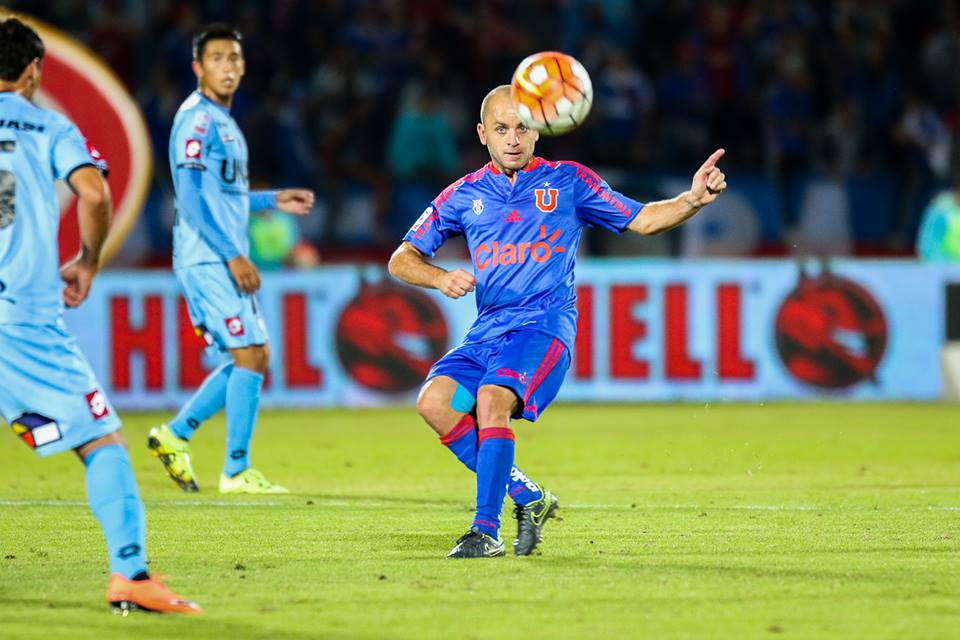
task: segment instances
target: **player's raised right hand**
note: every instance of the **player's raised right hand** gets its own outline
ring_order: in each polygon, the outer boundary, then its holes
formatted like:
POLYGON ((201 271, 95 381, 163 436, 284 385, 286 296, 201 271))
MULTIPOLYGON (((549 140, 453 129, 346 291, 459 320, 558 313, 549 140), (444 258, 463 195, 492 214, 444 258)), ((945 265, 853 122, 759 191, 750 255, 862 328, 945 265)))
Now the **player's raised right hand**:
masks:
POLYGON ((234 258, 227 263, 229 271, 238 287, 242 292, 250 294, 257 292, 261 284, 260 275, 257 269, 249 259, 242 255, 234 258))
POLYGON ((436 284, 437 289, 450 298, 457 299, 474 290, 476 285, 476 280, 474 275, 462 269, 454 269, 456 270, 446 272, 438 277, 436 284))

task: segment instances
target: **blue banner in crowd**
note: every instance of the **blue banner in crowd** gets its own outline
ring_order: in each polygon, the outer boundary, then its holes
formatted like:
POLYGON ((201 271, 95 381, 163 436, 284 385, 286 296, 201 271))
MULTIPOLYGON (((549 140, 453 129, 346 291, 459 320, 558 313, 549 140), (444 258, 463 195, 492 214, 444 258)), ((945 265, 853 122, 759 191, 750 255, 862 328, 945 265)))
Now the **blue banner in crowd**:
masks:
MULTIPOLYGON (((666 401, 671 400, 712 401, 831 398, 844 400, 935 399, 941 395, 940 353, 945 337, 945 286, 960 282, 960 268, 896 261, 837 261, 829 263, 770 260, 693 261, 585 260, 578 268, 580 329, 570 371, 559 399, 582 402, 666 401)), ((463 336, 476 315, 472 297, 453 302, 440 294, 398 285, 378 266, 342 266, 303 272, 265 274, 259 302, 271 337, 271 368, 264 394, 264 405, 276 407, 371 406, 412 402, 428 368, 463 336)), ((208 351, 193 330, 172 274, 155 272, 107 272, 98 279, 90 298, 81 309, 67 312, 67 321, 114 404, 122 409, 171 408, 183 402, 222 356, 208 351)))

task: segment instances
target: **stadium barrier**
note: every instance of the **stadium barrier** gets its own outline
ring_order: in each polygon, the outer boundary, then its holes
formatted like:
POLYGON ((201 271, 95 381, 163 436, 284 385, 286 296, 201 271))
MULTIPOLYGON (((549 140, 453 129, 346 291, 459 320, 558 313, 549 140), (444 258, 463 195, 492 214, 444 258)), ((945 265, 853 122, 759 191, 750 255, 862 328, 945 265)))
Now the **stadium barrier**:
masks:
MULTIPOLYGON (((578 267, 580 330, 561 400, 583 402, 760 400, 764 399, 931 400, 945 393, 940 353, 946 342, 948 287, 960 281, 960 266, 926 265, 908 261, 837 261, 829 263, 764 260, 674 261, 668 260, 584 260, 578 267)), ((309 272, 265 273, 259 302, 271 336, 271 369, 263 397, 266 407, 368 406, 411 402, 430 365, 458 342, 476 316, 472 299, 449 300, 436 292, 404 287, 391 280, 380 266, 331 266, 309 272)), ((114 404, 121 409, 171 408, 183 402, 216 362, 192 328, 172 274, 159 272, 106 272, 97 281, 90 298, 81 309, 67 311, 66 319, 114 404)))

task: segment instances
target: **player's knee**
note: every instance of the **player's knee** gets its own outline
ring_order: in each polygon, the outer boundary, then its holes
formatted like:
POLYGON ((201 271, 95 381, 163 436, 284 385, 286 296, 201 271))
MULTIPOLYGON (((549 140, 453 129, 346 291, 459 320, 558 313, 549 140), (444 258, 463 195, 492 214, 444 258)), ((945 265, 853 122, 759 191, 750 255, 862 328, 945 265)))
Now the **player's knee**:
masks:
POLYGON ((510 389, 495 385, 484 385, 477 393, 477 414, 482 426, 487 426, 495 423, 498 425, 507 423, 513 413, 517 403, 516 394, 510 389))
POLYGON ((118 430, 89 441, 80 446, 75 449, 76 453, 82 461, 86 460, 87 456, 95 450, 105 446, 114 445, 119 445, 127 448, 127 442, 122 433, 118 430))
POLYGON ((446 398, 433 387, 429 384, 424 386, 419 395, 417 401, 417 410, 420 416, 429 424, 433 426, 441 422, 445 411, 449 413, 449 398, 446 398))
POLYGON ((262 374, 266 373, 269 362, 269 352, 265 346, 252 346, 241 349, 237 349, 232 351, 233 358, 236 365, 241 368, 255 371, 262 374))

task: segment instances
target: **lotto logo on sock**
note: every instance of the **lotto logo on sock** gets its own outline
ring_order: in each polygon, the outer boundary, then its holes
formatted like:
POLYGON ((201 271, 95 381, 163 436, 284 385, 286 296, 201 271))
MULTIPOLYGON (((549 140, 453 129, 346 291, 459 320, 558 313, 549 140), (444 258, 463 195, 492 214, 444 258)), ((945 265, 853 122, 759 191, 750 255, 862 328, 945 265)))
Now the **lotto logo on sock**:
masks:
POLYGON ((109 409, 104 394, 98 389, 86 394, 85 398, 91 414, 95 420, 99 420, 109 415, 109 409))
POLYGON ((226 327, 230 335, 236 337, 245 335, 244 325, 239 317, 233 317, 225 319, 226 327))

